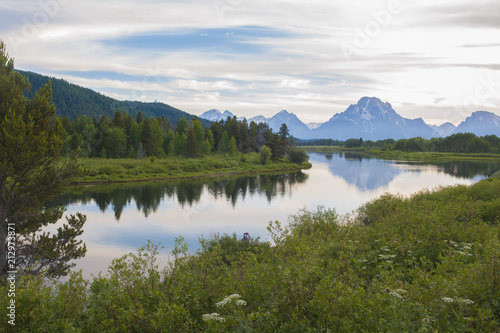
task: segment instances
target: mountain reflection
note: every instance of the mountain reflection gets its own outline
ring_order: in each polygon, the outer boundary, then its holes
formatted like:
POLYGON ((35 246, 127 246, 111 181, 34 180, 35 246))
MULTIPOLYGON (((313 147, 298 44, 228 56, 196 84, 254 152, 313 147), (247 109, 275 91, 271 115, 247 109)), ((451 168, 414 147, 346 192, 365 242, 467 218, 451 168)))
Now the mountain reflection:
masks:
POLYGON ((474 179, 478 177, 484 177, 498 170, 498 163, 479 162, 469 161, 453 161, 432 163, 422 162, 400 162, 383 160, 352 153, 339 153, 329 154, 311 153, 311 163, 326 163, 331 174, 342 178, 348 183, 353 185, 358 189, 362 191, 373 191, 390 184, 397 176, 409 173, 417 173, 431 170, 435 172, 440 172, 464 179, 474 179))
POLYGON ((166 199, 175 200, 183 207, 187 205, 192 206, 200 201, 205 194, 216 198, 223 198, 235 206, 238 201, 254 195, 265 195, 269 204, 275 196, 283 196, 291 192, 294 185, 304 183, 309 176, 303 172, 299 171, 294 173, 269 175, 243 176, 215 179, 193 179, 149 182, 145 183, 111 184, 88 186, 81 186, 72 188, 63 195, 46 204, 47 207, 66 206, 73 204, 89 204, 93 201, 103 213, 110 207, 114 212, 116 220, 120 219, 124 208, 135 202, 137 210, 143 212, 145 217, 157 211, 161 203, 166 199))

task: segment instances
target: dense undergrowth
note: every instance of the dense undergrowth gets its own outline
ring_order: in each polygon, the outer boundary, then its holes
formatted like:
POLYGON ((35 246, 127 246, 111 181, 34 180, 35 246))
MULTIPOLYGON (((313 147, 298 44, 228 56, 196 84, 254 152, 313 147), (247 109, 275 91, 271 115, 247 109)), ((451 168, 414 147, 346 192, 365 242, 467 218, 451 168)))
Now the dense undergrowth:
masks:
MULTIPOLYGON (((470 187, 458 186, 420 192, 408 198, 392 195, 385 195, 361 207, 355 215, 340 217, 333 210, 301 211, 285 226, 276 221, 268 226, 274 245, 259 241, 241 242, 234 236, 217 236, 201 241, 201 249, 194 255, 188 255, 187 244, 178 239, 170 266, 163 270, 158 268, 155 262, 156 245, 148 244, 137 252, 115 260, 106 276, 100 276, 89 282, 76 273, 66 282, 56 282, 51 286, 36 276, 26 276, 19 280, 16 293, 16 325, 18 331, 35 332, 473 332, 494 332, 500 330, 500 179, 487 179, 470 187)), ((3 305, 7 302, 7 289, 3 286, 0 295, 3 305)), ((0 330, 7 331, 11 328, 5 323, 0 330)))

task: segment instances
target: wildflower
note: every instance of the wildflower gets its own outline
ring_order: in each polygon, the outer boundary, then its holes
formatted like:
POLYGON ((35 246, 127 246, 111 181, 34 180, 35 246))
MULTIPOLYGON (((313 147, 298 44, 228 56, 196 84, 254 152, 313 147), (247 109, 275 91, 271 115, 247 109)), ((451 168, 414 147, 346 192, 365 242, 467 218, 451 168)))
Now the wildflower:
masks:
POLYGON ((206 314, 202 315, 202 320, 204 321, 208 321, 213 320, 222 322, 225 321, 225 318, 221 317, 220 314, 216 313, 211 313, 213 314, 206 314))
POLYGON ((464 299, 458 298, 455 300, 459 303, 470 305, 470 304, 474 304, 474 302, 473 301, 469 299, 464 299))
POLYGON ((447 303, 453 303, 454 301, 454 299, 452 298, 447 297, 443 297, 442 300, 447 303))
POLYGON ((240 298, 241 296, 238 294, 233 294, 229 296, 226 298, 232 299, 236 298, 240 298))
POLYGON ((225 305, 229 302, 230 302, 230 299, 228 298, 224 298, 222 301, 218 302, 214 305, 216 305, 216 307, 221 307, 225 305))
POLYGON ((242 300, 238 300, 237 299, 236 304, 240 306, 244 306, 248 303, 246 301, 242 300))

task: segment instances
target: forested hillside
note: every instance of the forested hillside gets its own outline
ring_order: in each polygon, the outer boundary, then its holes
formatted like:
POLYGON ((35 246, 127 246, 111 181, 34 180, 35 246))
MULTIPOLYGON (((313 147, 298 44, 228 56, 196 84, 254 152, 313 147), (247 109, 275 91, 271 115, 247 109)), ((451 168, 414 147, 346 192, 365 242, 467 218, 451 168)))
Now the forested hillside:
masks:
MULTIPOLYGON (((90 89, 73 84, 61 79, 52 78, 32 72, 20 71, 22 75, 28 78, 31 85, 31 91, 25 93, 27 98, 31 98, 33 94, 46 84, 50 80, 52 79, 53 99, 58 115, 62 117, 67 117, 72 120, 78 117, 85 115, 92 119, 95 117, 99 120, 103 115, 112 118, 117 109, 126 112, 135 118, 140 111, 144 117, 164 117, 174 123, 184 116, 187 120, 191 120, 194 116, 178 109, 162 103, 146 103, 130 101, 120 101, 103 95, 90 89)), ((210 122, 206 120, 201 120, 203 125, 207 126, 210 122)))

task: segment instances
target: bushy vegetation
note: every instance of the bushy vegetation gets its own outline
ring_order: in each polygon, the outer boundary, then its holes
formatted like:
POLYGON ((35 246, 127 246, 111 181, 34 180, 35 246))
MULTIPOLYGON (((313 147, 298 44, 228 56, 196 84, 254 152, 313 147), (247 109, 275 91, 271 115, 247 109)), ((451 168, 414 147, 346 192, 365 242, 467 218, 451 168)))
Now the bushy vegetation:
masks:
MULTIPOLYGON (((268 227, 274 244, 256 241, 242 242, 234 236, 216 236, 202 242, 197 254, 188 254, 187 244, 179 237, 168 268, 161 270, 155 261, 157 247, 151 244, 113 262, 106 276, 100 276, 89 282, 76 273, 67 281, 49 285, 38 276, 23 276, 17 287, 17 320, 19 331, 148 332, 450 332, 494 332, 500 330, 500 179, 487 179, 470 187, 462 186, 442 188, 436 191, 423 191, 408 198, 395 195, 385 195, 361 207, 356 215, 340 217, 332 210, 302 211, 291 217, 287 227, 276 221, 268 227)), ((7 297, 7 287, 1 287, 0 296, 4 305, 7 297)))

